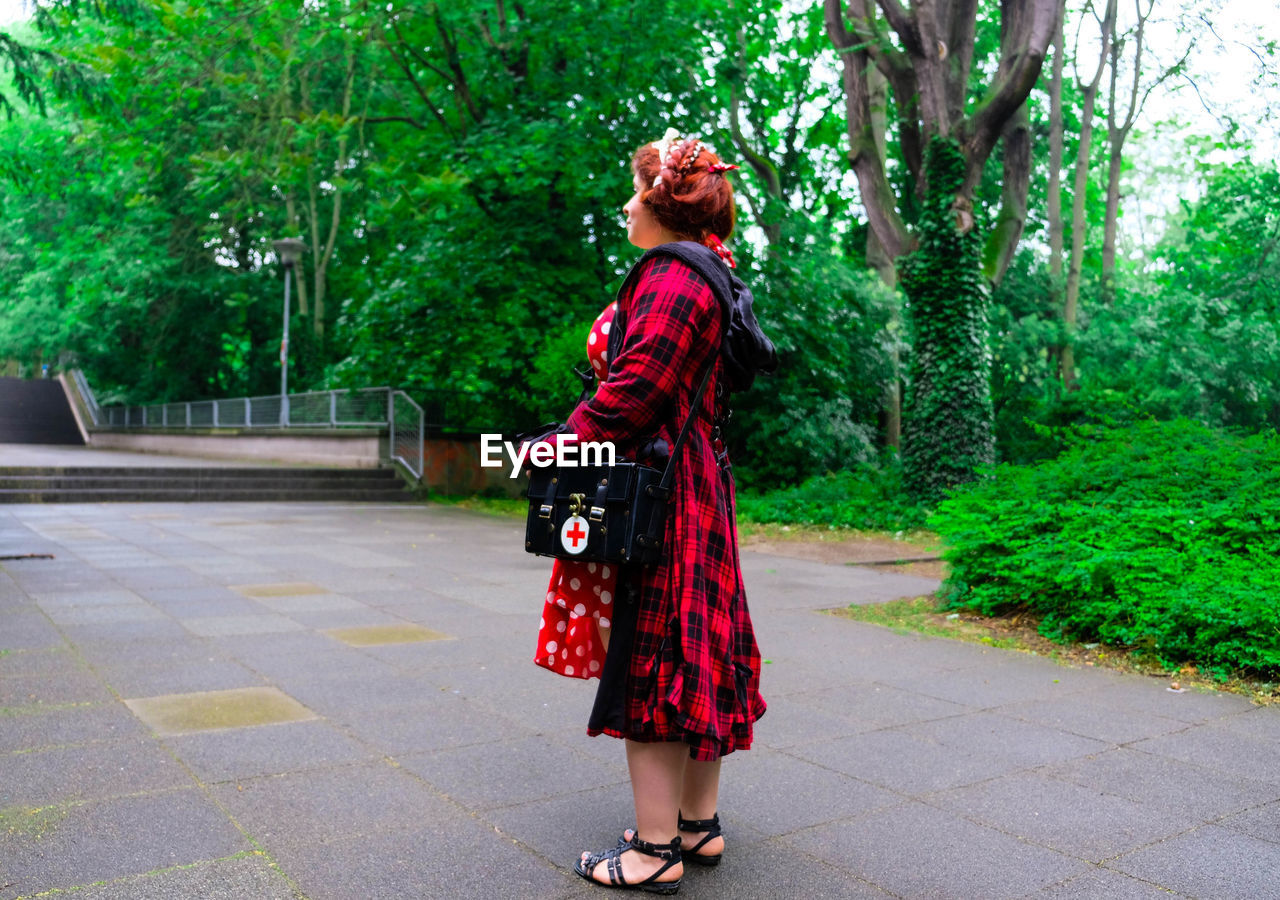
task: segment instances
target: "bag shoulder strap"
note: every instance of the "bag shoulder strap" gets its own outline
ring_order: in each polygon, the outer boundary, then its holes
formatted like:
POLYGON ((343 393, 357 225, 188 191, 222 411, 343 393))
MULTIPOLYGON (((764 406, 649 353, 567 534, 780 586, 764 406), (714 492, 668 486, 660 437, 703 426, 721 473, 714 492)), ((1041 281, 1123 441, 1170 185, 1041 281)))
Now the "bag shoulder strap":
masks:
MULTIPOLYGON (((617 299, 621 300, 627 288, 637 278, 644 263, 655 257, 665 255, 681 260, 706 281, 721 308, 722 319, 721 336, 721 348, 728 328, 728 309, 723 287, 709 274, 720 270, 701 265, 700 253, 704 253, 714 261, 717 267, 724 267, 720 258, 707 248, 690 242, 678 243, 661 245, 646 252, 633 266, 618 293, 617 299)), ((647 490, 651 495, 664 500, 669 498, 677 460, 690 432, 720 354, 720 348, 708 356, 706 370, 692 401, 690 412, 682 426, 662 474, 659 484, 649 486, 647 490)))
POLYGON ((710 381, 716 359, 714 355, 709 360, 708 366, 692 402, 690 412, 682 426, 671 453, 659 484, 655 487, 661 494, 662 499, 666 499, 670 494, 670 490, 674 475, 674 468, 682 448, 686 441, 701 404, 702 399, 710 381))

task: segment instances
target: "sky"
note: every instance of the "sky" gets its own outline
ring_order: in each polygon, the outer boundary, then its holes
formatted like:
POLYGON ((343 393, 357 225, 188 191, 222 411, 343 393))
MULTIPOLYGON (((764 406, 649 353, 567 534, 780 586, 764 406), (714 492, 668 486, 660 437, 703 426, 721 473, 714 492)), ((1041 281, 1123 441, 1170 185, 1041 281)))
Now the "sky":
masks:
MULTIPOLYGON (((1144 68, 1159 71, 1177 61, 1187 50, 1188 39, 1176 29, 1175 9, 1191 10, 1211 27, 1194 22, 1199 38, 1189 57, 1186 75, 1172 77, 1150 93, 1123 153, 1129 166, 1122 185, 1121 241, 1131 255, 1156 242, 1170 212, 1199 194, 1198 166, 1230 164, 1246 154, 1238 148, 1208 149, 1193 156, 1188 151, 1189 139, 1220 139, 1232 122, 1255 161, 1280 158, 1280 79, 1275 76, 1280 60, 1258 51, 1266 41, 1280 42, 1280 0, 1157 0, 1157 7, 1148 24, 1144 68), (1273 74, 1259 83, 1258 77, 1269 64, 1273 74)), ((1081 57, 1096 59, 1097 28, 1081 28, 1081 57)), ((1135 21, 1133 0, 1120 0, 1120 29, 1135 21)), ((1105 139, 1105 126, 1095 129, 1095 142, 1105 139)))
POLYGON ((0 0, 0 25, 8 24, 23 17, 25 8, 26 0, 0 0))

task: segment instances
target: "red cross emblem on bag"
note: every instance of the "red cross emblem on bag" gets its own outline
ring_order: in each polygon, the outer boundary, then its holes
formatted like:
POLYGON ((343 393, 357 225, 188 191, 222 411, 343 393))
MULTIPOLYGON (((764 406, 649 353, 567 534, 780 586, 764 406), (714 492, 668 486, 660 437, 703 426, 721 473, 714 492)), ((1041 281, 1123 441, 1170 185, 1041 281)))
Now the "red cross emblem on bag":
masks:
POLYGON ((581 516, 569 516, 562 526, 560 534, 561 544, 568 553, 576 555, 586 551, 589 533, 589 522, 581 516))

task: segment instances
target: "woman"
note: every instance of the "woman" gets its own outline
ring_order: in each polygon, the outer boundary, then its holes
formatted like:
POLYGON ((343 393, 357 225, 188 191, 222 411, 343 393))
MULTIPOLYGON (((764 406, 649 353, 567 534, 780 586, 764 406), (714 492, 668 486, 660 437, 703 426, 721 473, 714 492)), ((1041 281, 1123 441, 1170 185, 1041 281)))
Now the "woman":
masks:
MULTIPOLYGON (((721 758, 751 745, 753 724, 766 710, 759 692, 760 659, 747 607, 738 561, 733 482, 718 428, 727 416, 724 361, 720 352, 727 310, 696 266, 661 252, 645 256, 593 328, 587 351, 600 382, 593 396, 577 406, 563 429, 583 441, 614 441, 620 454, 660 465, 688 415, 696 422, 677 460, 662 559, 652 566, 619 568, 558 561, 552 578, 536 662, 568 676, 602 679, 587 732, 624 738, 635 803, 636 823, 610 851, 582 855, 574 870, 597 883, 672 894, 678 889, 685 861, 714 866, 725 848, 717 813, 721 758), (708 366, 714 367, 710 383, 693 410, 695 395, 708 366)), ((721 242, 734 228, 733 195, 724 164, 696 138, 680 139, 670 130, 663 140, 639 148, 632 161, 635 194, 624 207, 629 241, 645 250, 682 240, 716 250, 706 265, 733 266, 721 242)))

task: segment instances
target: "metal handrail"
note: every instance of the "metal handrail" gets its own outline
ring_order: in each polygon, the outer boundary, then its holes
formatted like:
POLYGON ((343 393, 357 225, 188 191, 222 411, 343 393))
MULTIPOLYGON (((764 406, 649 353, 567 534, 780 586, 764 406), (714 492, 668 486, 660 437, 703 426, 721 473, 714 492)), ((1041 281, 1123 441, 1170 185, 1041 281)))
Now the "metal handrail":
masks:
POLYGON ((389 453, 392 459, 399 462, 414 475, 415 479, 421 480, 424 467, 425 423, 424 409, 403 391, 394 391, 389 402, 389 453), (396 416, 396 404, 399 400, 407 404, 411 410, 408 424, 396 416))
POLYGON ((127 428, 197 428, 220 427, 269 428, 333 428, 381 425, 389 422, 390 387, 305 392, 287 395, 287 403, 278 395, 270 395, 135 406, 110 406, 101 408, 102 418, 95 418, 95 424, 127 428))
POLYGON ((84 405, 94 425, 97 426, 101 424, 101 409, 91 388, 81 369, 71 369, 72 379, 84 405))

